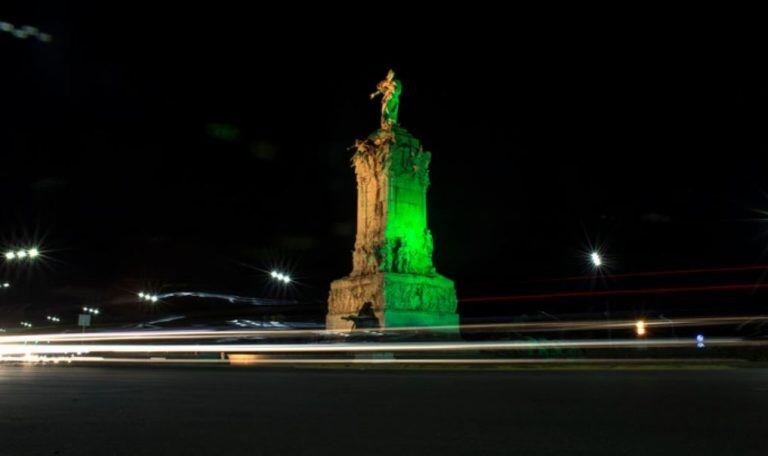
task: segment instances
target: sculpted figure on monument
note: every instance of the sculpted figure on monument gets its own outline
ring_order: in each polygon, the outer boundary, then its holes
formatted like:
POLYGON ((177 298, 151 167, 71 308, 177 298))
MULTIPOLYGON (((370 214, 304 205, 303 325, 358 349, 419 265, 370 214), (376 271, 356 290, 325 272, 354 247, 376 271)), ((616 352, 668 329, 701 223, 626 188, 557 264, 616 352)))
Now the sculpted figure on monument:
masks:
POLYGON ((377 91, 371 94, 370 98, 372 99, 379 95, 382 95, 381 104, 381 130, 391 131, 393 125, 397 124, 398 119, 399 99, 402 89, 402 83, 398 80, 394 79, 395 75, 394 70, 389 70, 386 78, 377 84, 377 91))

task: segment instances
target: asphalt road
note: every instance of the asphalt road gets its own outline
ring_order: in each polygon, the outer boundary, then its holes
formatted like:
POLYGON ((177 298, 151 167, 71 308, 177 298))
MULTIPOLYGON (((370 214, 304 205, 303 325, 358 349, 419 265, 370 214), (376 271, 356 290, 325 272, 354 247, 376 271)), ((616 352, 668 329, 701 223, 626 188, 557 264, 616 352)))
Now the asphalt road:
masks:
POLYGON ((768 455, 768 369, 657 371, 562 371, 450 372, 306 370, 223 367, 38 367, 0 366, 0 455, 187 455, 210 454, 233 455, 450 455, 550 455, 768 455))

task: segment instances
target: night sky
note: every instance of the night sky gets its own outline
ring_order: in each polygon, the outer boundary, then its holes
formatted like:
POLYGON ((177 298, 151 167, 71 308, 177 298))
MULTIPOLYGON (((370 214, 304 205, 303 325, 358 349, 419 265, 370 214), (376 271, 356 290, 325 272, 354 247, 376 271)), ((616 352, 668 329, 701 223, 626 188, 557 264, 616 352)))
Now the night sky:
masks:
POLYGON ((5 248, 39 243, 47 258, 32 268, 3 266, 2 274, 21 289, 4 306, 33 306, 63 298, 113 302, 142 288, 202 290, 273 296, 262 271, 277 267, 289 269, 299 282, 288 294, 301 299, 324 300, 329 281, 349 273, 354 240, 355 184, 348 147, 378 126, 378 104, 367 97, 391 67, 404 84, 399 121, 433 153, 429 207, 438 271, 456 280, 459 297, 515 292, 515 282, 588 274, 588 252, 596 245, 606 256, 610 273, 752 265, 767 262, 768 229, 759 210, 768 210, 767 104, 768 76, 755 56, 738 46, 683 37, 649 39, 644 35, 573 29, 527 31, 488 27, 468 16, 461 27, 449 21, 400 20, 391 29, 374 17, 331 23, 234 9, 215 11, 98 10, 48 6, 8 13, 0 20, 37 26, 54 37, 50 44, 0 34, 0 196, 0 238, 5 248))

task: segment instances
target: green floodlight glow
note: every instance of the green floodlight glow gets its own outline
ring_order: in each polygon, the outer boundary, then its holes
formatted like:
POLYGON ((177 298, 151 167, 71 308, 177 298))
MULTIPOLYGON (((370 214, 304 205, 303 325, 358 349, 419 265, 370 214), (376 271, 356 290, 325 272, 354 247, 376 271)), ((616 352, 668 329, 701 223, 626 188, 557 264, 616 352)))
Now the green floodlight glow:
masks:
POLYGON ((27 252, 27 253, 30 258, 34 258, 38 256, 39 254, 39 250, 36 248, 30 248, 27 252))
POLYGON ((11 260, 15 258, 16 257, 16 253, 13 251, 9 251, 5 253, 5 257, 7 260, 11 260))

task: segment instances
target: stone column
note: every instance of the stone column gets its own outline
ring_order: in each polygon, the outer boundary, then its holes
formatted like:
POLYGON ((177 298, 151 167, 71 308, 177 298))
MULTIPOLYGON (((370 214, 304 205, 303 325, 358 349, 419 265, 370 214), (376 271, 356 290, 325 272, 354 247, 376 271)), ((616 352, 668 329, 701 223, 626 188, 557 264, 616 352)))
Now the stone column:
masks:
POLYGON ((429 185, 429 163, 432 155, 423 149, 419 141, 402 128, 394 124, 389 130, 378 130, 359 146, 353 158, 358 190, 357 227, 352 273, 347 277, 334 281, 331 286, 326 324, 328 329, 350 329, 354 327, 455 326, 458 322, 456 293, 453 282, 437 273, 432 262, 433 240, 427 225, 427 189, 429 185))

